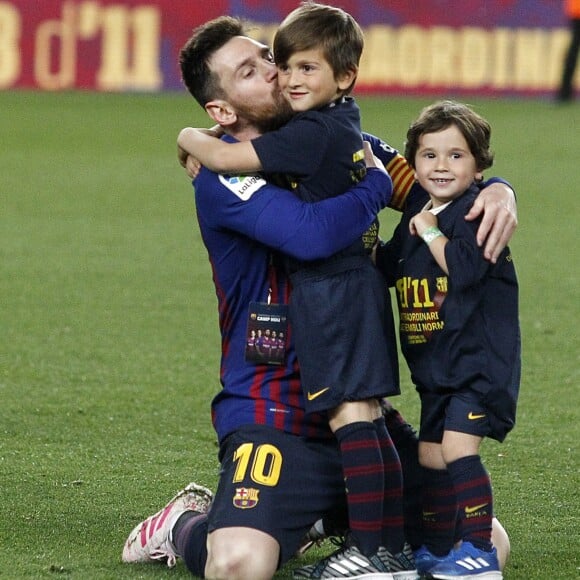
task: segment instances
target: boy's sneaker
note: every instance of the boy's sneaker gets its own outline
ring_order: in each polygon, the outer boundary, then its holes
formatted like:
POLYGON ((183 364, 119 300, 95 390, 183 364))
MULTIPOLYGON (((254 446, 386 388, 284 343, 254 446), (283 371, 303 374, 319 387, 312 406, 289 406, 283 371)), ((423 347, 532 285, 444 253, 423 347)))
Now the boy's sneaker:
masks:
POLYGON ((294 570, 293 579, 339 579, 343 578, 373 580, 394 580, 394 576, 382 560, 378 553, 368 557, 362 554, 357 547, 344 547, 316 564, 305 566, 294 570))
POLYGON ((405 544, 402 551, 394 555, 384 547, 380 547, 377 554, 380 559, 390 572, 395 580, 417 580, 419 576, 414 560, 413 552, 409 544, 405 544))
POLYGON ((416 568, 419 574, 424 574, 428 572, 436 565, 444 561, 447 555, 441 556, 437 556, 428 550, 427 546, 423 545, 421 547, 413 552, 416 568))
POLYGON ((208 513, 214 495, 209 489, 192 482, 182 490, 161 510, 136 526, 130 534, 124 546, 122 557, 124 563, 139 563, 157 561, 165 561, 170 568, 176 565, 176 556, 171 539, 171 532, 179 517, 186 511, 194 511, 200 513, 208 513))
POLYGON ((470 580, 474 578, 478 580, 502 580, 503 576, 500 570, 497 556, 497 552, 495 548, 491 551, 487 551, 479 549, 469 542, 463 541, 459 548, 452 550, 448 556, 440 563, 430 569, 429 573, 431 578, 441 580, 470 580))

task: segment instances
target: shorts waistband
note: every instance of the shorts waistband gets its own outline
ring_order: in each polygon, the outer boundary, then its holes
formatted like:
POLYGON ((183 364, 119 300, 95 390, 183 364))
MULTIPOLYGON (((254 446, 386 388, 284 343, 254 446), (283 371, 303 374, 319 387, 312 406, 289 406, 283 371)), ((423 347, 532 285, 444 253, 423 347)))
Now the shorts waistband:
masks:
POLYGON ((310 278, 324 276, 329 276, 348 271, 368 266, 371 258, 367 255, 354 255, 339 257, 309 266, 305 266, 295 272, 290 274, 290 278, 293 284, 299 284, 300 282, 310 278))

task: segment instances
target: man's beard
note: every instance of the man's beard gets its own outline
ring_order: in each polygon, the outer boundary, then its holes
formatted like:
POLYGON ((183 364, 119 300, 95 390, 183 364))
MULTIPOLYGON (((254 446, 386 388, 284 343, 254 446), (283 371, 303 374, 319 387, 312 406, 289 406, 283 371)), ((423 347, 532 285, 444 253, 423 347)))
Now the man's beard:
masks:
POLYGON ((258 109, 246 106, 238 106, 238 116, 244 118, 246 122, 256 128, 261 134, 269 131, 276 130, 289 121, 293 114, 290 104, 280 95, 272 105, 258 109))

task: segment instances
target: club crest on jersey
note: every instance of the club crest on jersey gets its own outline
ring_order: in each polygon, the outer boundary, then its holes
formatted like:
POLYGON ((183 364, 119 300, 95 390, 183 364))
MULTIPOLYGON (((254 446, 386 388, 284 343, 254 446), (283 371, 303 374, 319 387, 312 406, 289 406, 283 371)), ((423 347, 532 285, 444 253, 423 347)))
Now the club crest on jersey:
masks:
POLYGON ((233 504, 236 508, 243 509, 250 509, 256 506, 259 500, 258 498, 259 490, 252 488, 236 488, 236 492, 233 498, 233 504))
POLYGON ((267 183, 260 175, 219 175, 219 179, 223 185, 243 201, 247 201, 257 191, 267 183))

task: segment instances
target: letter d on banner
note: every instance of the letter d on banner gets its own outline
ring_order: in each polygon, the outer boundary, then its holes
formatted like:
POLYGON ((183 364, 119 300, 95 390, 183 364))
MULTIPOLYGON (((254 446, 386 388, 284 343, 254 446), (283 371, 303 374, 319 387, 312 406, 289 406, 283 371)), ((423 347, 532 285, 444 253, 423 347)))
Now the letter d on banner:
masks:
POLYGON ((62 20, 49 20, 40 24, 36 32, 34 67, 35 77, 39 87, 50 90, 56 90, 72 88, 75 84, 76 56, 75 11, 74 3, 64 2, 62 6, 62 20))

